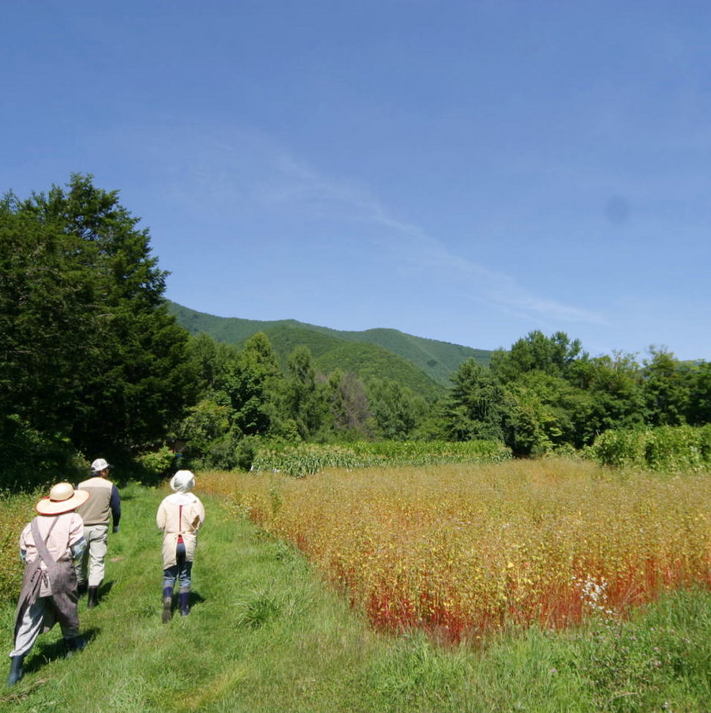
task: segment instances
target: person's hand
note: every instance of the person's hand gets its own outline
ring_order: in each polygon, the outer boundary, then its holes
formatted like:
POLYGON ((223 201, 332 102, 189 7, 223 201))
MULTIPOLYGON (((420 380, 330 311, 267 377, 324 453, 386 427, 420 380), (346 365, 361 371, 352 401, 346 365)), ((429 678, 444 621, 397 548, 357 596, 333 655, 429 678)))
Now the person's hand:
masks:
POLYGON ((119 531, 119 527, 118 525, 114 525, 112 529, 112 533, 118 533, 119 531))

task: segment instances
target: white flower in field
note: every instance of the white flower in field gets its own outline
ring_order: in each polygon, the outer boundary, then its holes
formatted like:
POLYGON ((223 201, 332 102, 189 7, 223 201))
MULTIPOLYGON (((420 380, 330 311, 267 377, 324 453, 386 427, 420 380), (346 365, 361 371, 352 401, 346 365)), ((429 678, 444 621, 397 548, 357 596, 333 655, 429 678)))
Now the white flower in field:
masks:
POLYGON ((590 613, 607 616, 615 616, 615 611, 611 608, 607 606, 607 592, 608 584, 607 580, 603 577, 596 578, 588 574, 585 578, 571 578, 575 586, 579 589, 584 609, 590 613))

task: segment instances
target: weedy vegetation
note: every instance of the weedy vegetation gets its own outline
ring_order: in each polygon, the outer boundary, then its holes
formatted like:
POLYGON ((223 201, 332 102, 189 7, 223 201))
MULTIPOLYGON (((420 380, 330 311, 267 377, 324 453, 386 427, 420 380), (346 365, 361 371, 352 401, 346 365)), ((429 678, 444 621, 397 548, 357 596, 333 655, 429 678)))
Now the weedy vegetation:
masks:
POLYGON ((41 493, 11 495, 7 492, 0 491, 0 521, 2 525, 0 529, 0 601, 18 594, 24 567, 20 559, 18 549, 19 536, 25 524, 35 516, 34 505, 41 496, 41 493))

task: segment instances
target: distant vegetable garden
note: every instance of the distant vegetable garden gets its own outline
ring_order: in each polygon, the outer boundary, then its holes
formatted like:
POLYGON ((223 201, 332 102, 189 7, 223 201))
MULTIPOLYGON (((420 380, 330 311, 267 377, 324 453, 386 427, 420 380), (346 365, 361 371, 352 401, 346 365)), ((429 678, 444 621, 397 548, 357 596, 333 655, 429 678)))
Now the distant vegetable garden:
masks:
POLYGON ((367 468, 387 466, 420 466, 453 463, 487 463, 500 462, 511 458, 511 451, 502 444, 489 441, 473 441, 458 443, 430 441, 426 442, 391 442, 359 442, 341 446, 333 446, 313 444, 289 445, 273 448, 266 447, 258 450, 251 466, 252 470, 282 472, 290 475, 299 476, 316 473, 327 468, 367 468))

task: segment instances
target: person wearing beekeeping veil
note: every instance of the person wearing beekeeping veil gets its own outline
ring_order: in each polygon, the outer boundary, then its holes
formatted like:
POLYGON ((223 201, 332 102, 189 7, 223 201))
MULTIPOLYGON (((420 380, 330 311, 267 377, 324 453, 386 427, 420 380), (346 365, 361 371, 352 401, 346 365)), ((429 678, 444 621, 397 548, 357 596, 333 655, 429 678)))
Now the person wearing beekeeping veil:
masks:
POLYGON ((174 587, 177 579, 179 585, 178 606, 181 616, 187 616, 190 612, 191 573, 197 544, 197 533, 205 518, 204 508, 200 500, 192 491, 195 486, 195 476, 191 471, 179 469, 171 479, 170 486, 174 492, 163 499, 157 511, 156 520, 157 526, 164 534, 162 551, 163 561, 163 604, 162 619, 165 624, 171 619, 174 587))

